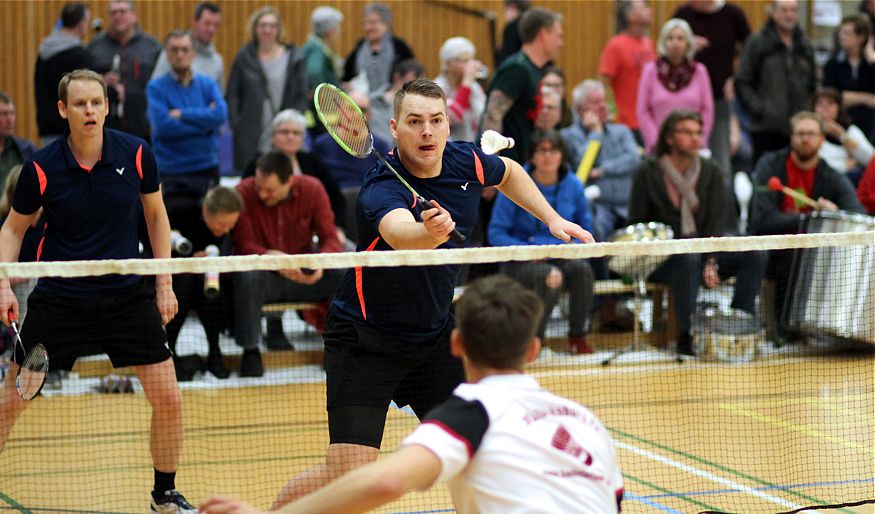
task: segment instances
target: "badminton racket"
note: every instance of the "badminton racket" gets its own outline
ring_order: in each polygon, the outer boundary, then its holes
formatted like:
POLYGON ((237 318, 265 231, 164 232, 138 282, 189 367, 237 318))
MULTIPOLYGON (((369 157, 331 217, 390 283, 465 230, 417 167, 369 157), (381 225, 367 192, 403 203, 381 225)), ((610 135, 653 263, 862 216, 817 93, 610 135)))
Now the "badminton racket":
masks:
MULTIPOLYGON (((315 109, 319 118, 332 138, 349 154, 360 159, 373 155, 394 174, 397 179, 414 195, 420 219, 423 211, 433 208, 430 202, 420 195, 385 159, 374 147, 374 140, 364 115, 358 106, 345 92, 330 84, 322 83, 316 88, 314 96, 315 109)), ((458 244, 465 243, 466 237, 455 229, 450 235, 450 240, 458 244)))
MULTIPOLYGON (((14 312, 10 309, 8 313, 9 320, 15 334, 17 342, 20 346, 25 357, 23 362, 19 364, 16 380, 16 389, 22 399, 26 400, 30 400, 36 397, 40 392, 43 386, 48 372, 49 362, 47 351, 43 345, 38 342, 28 353, 24 346, 20 336, 18 324, 15 319, 14 312)), ((15 356, 15 352, 13 352, 13 363, 15 356)))

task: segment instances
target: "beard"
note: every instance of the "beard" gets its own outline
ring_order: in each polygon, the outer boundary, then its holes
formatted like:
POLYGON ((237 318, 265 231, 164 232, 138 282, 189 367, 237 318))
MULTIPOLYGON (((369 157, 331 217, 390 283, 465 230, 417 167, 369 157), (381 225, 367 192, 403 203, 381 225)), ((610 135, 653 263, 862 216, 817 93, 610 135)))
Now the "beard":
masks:
POLYGON ((791 149, 793 153, 799 162, 804 162, 808 161, 812 159, 818 155, 819 148, 815 148, 809 147, 797 148, 795 147, 791 149))

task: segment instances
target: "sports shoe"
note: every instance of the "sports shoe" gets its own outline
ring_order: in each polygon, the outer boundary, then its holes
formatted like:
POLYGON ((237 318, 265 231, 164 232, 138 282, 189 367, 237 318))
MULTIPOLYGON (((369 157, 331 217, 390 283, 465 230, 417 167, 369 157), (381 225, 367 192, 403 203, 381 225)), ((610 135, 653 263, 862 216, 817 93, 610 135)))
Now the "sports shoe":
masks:
POLYGON ((241 377, 262 377, 264 374, 264 370, 260 352, 257 350, 247 350, 242 354, 239 375, 241 377))
POLYGON ((207 370, 217 378, 222 379, 229 378, 230 372, 225 365, 221 354, 214 353, 210 353, 207 360, 207 370))
POLYGON ((693 346, 693 336, 689 333, 682 333, 678 335, 677 346, 677 353, 681 355, 694 356, 696 355, 693 346))
POLYGON ((588 342, 585 336, 573 336, 568 339, 570 351, 574 354, 591 354, 595 352, 588 343, 588 342))
POLYGON ((266 316, 266 322, 267 328, 265 338, 266 347, 270 350, 292 350, 294 349, 293 345, 289 342, 284 333, 282 321, 282 318, 274 316, 266 316))
POLYGON ((189 503, 179 491, 174 489, 166 491, 157 497, 155 496, 155 492, 152 493, 151 507, 150 512, 157 514, 197 514, 197 509, 189 503))

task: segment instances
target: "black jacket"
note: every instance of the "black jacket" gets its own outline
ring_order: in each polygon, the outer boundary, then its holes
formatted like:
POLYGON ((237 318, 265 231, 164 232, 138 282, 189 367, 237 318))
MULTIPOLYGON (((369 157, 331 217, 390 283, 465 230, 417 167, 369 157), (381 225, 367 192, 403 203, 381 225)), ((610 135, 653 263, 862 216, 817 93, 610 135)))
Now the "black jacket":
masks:
POLYGON ((67 122, 60 117, 57 107, 58 95, 58 85, 63 75, 71 71, 89 67, 89 57, 80 40, 72 36, 60 33, 55 33, 44 39, 41 43, 34 73, 34 83, 37 123, 40 136, 53 136, 63 134, 67 126, 67 122))

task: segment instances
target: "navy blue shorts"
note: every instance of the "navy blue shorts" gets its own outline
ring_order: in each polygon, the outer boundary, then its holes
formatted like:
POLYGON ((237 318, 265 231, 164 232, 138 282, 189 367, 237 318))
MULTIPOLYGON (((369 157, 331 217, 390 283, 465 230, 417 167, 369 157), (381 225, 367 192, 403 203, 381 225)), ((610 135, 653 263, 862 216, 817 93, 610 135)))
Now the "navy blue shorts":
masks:
MULTIPOLYGON (((155 301, 154 285, 143 283, 98 299, 88 299, 68 298, 35 290, 28 298, 28 310, 21 329, 22 342, 27 349, 39 342, 46 347, 49 358, 49 369, 70 370, 78 357, 98 353, 107 353, 114 367, 146 365, 162 362, 171 356, 162 322, 155 301)), ((16 345, 16 362, 22 362, 20 346, 16 345)))

